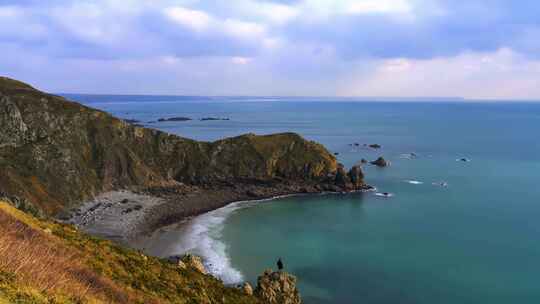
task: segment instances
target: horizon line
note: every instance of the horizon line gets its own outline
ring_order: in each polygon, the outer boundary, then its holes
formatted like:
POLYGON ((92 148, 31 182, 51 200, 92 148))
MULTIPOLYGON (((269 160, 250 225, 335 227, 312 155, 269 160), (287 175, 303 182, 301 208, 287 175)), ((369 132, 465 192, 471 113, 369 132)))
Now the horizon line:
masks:
POLYGON ((540 98, 536 99, 532 98, 528 99, 529 98, 476 98, 453 96, 379 96, 341 96, 315 95, 311 96, 307 95, 229 95, 208 95, 186 94, 154 94, 112 93, 71 93, 61 92, 59 93, 51 93, 53 94, 62 96, 75 95, 100 96, 136 96, 151 97, 155 96, 166 97, 185 97, 208 98, 290 98, 305 99, 310 98, 331 99, 335 98, 340 99, 356 99, 359 101, 408 101, 412 102, 439 101, 468 102, 540 102, 540 98))

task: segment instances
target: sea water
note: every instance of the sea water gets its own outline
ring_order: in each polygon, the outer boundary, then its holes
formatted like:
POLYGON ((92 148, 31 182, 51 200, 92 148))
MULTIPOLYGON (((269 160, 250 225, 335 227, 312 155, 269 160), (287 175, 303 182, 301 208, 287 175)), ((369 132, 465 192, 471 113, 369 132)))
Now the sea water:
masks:
POLYGON ((392 196, 378 196, 374 193, 299 196, 261 202, 237 203, 194 219, 180 230, 169 232, 167 249, 155 252, 164 255, 186 251, 197 252, 205 257, 212 272, 231 284, 244 280, 254 282, 263 269, 273 267, 280 256, 284 262, 285 270, 298 276, 299 287, 305 303, 492 303, 540 303, 540 243, 540 104, 503 102, 493 103, 469 102, 356 102, 349 99, 193 97, 158 96, 96 96, 70 95, 69 97, 125 118, 141 120, 147 126, 187 137, 208 141, 250 132, 258 134, 293 131, 325 145, 347 167, 364 158, 370 160, 383 156, 392 163, 387 169, 364 165, 367 182, 392 196), (195 120, 184 122, 146 123, 162 117, 187 116, 195 120), (227 117, 229 121, 199 121, 203 117, 227 117), (382 149, 370 149, 363 144, 382 144, 382 149))

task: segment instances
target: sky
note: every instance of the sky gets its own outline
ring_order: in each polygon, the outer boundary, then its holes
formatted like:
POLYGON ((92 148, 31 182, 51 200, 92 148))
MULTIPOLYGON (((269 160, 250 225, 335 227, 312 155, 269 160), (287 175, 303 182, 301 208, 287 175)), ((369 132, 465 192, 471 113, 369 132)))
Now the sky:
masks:
POLYGON ((207 1, 185 0, 46 0, 0 0, 0 74, 27 82, 49 92, 66 93, 208 95, 415 97, 462 97, 474 99, 540 99, 540 0, 223 0, 207 1))

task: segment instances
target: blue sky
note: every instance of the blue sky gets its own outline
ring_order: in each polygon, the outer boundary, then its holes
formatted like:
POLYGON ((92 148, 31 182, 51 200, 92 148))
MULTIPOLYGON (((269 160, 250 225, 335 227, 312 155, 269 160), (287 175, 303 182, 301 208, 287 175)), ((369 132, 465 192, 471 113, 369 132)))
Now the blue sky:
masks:
POLYGON ((394 96, 461 96, 469 98, 512 99, 540 99, 540 1, 514 0, 324 0, 271 1, 247 0, 213 1, 177 0, 104 0, 84 1, 0 0, 0 74, 20 79, 48 91, 61 92, 209 95, 394 96))

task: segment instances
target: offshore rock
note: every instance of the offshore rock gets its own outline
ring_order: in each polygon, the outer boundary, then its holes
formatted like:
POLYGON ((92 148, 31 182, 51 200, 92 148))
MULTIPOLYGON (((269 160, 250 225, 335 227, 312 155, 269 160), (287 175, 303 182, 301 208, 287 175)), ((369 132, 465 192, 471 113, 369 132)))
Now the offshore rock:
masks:
POLYGON ((375 161, 369 162, 373 165, 375 165, 379 167, 384 167, 388 166, 388 162, 381 156, 382 157, 377 158, 375 161))
POLYGON ((273 272, 270 268, 264 272, 264 274, 258 277, 257 288, 256 286, 255 294, 263 303, 276 304, 301 304, 301 299, 296 284, 297 280, 296 277, 285 272, 277 271, 279 272, 273 272))

